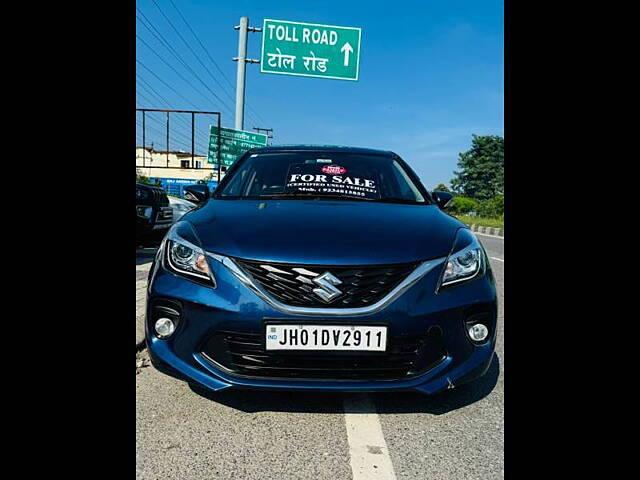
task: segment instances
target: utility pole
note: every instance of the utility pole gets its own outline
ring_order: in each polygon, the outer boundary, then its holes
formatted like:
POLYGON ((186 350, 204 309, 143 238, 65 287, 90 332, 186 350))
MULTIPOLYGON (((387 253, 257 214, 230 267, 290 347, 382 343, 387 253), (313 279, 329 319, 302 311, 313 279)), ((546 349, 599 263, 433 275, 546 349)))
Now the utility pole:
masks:
POLYGON ((273 129, 271 128, 267 128, 255 127, 254 125, 253 130, 254 130, 259 133, 263 133, 264 132, 267 136, 268 139, 273 139, 273 129))
POLYGON ((239 30, 238 51, 238 56, 232 59, 238 62, 237 71, 236 97, 235 114, 235 130, 242 130, 244 123, 244 109, 245 91, 246 69, 246 63, 259 63, 260 60, 246 58, 247 52, 247 40, 248 32, 261 32, 263 29, 256 27, 249 27, 249 19, 246 15, 240 18, 240 25, 234 27, 235 30, 239 30))

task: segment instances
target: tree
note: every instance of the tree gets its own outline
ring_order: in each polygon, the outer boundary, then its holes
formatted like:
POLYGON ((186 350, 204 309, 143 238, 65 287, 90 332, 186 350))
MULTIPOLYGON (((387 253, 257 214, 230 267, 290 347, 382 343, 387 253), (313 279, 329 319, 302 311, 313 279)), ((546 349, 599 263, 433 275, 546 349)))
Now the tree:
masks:
POLYGON ((481 136, 473 134, 472 139, 472 145, 470 150, 459 154, 458 170, 453 173, 457 176, 451 180, 451 185, 454 192, 462 195, 480 200, 487 200, 504 193, 504 137, 491 135, 481 136))
MULTIPOLYGON (((206 184, 214 179, 214 174, 213 172, 204 177, 204 178, 197 181, 197 184, 206 184)), ((217 179, 217 172, 216 174, 215 173, 217 179)))
POLYGON ((479 202, 475 199, 464 197, 458 196, 453 198, 450 208, 451 212, 455 214, 468 214, 471 212, 477 212, 479 206, 479 202))
POLYGON ((139 183, 149 184, 151 183, 149 178, 141 174, 139 169, 137 167, 136 170, 136 182, 139 183))
POLYGON ((500 217, 504 215, 504 195, 498 195, 490 199, 480 202, 478 210, 478 214, 483 217, 494 218, 500 217))
POLYGON ((443 191, 448 192, 450 191, 448 187, 445 185, 441 183, 434 188, 435 191, 443 191))

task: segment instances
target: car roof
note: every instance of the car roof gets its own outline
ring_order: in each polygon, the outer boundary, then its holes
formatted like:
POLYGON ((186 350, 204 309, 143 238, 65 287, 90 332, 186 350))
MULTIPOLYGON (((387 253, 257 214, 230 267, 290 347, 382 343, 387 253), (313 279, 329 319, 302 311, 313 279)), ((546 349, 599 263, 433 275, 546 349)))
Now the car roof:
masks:
POLYGON ((281 145, 274 145, 266 147, 261 147, 250 149, 251 153, 265 153, 288 152, 306 151, 319 152, 330 152, 334 153, 338 152, 351 153, 381 155, 389 156, 395 154, 390 151, 360 147, 356 147, 335 145, 322 145, 300 144, 283 144, 281 145))

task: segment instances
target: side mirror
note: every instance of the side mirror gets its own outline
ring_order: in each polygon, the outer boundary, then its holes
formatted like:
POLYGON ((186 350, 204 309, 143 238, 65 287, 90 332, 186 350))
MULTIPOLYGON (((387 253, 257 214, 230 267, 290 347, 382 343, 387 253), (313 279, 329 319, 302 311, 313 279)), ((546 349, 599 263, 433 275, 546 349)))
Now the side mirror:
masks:
POLYGON ((185 199, 199 204, 205 203, 209 199, 210 195, 210 191, 207 185, 196 184, 194 185, 190 185, 183 188, 183 195, 185 199))
POLYGON ((447 208, 451 205, 453 199, 453 195, 449 192, 441 191, 433 191, 432 196, 439 208, 443 210, 447 208))

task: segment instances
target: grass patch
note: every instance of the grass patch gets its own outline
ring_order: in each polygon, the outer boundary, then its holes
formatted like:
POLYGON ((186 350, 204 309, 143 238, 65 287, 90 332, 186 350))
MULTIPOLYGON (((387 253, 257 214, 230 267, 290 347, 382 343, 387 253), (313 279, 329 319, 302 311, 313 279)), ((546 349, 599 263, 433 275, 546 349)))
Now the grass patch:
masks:
POLYGON ((504 229, 504 217, 494 218, 488 218, 475 216, 463 215, 457 215, 456 218, 466 224, 470 225, 474 225, 488 227, 500 228, 504 229))

